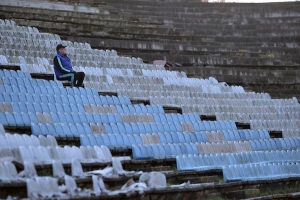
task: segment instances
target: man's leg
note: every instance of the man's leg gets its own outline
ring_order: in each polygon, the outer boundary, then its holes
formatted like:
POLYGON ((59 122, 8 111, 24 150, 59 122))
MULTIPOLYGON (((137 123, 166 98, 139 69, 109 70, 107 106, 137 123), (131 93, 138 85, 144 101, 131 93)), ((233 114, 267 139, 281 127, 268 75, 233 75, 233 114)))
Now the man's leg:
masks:
POLYGON ((76 72, 75 75, 74 79, 75 85, 75 86, 80 87, 78 86, 82 86, 85 76, 85 73, 83 72, 76 72))
POLYGON ((74 86, 75 78, 73 77, 75 77, 73 73, 67 73, 69 74, 64 74, 58 77, 57 76, 57 80, 69 80, 71 83, 72 88, 74 86))

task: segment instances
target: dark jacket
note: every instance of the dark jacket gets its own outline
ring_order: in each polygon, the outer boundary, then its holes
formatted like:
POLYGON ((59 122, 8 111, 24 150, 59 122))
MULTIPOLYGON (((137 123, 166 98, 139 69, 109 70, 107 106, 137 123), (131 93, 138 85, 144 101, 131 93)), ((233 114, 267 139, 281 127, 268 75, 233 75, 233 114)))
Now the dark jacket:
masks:
POLYGON ((64 74, 68 74, 69 73, 74 72, 74 70, 72 66, 72 63, 70 59, 67 55, 63 55, 58 52, 55 56, 53 60, 54 65, 54 69, 56 77, 58 77, 64 74))

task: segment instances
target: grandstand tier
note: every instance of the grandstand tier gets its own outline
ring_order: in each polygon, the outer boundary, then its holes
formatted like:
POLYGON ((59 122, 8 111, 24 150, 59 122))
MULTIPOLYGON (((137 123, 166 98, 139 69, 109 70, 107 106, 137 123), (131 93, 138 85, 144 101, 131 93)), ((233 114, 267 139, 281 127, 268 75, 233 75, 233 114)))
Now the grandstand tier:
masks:
POLYGON ((255 4, 205 4, 190 0, 184 3, 177 1, 160 2, 159 9, 153 2, 138 0, 92 2, 88 8, 85 3, 74 8, 70 2, 4 1, 0 2, 0 17, 13 18, 0 20, 0 198, 37 198, 116 199, 130 198, 139 199, 203 199, 270 198, 282 193, 287 198, 299 198, 300 150, 300 108, 297 98, 275 99, 269 93, 248 91, 246 87, 229 85, 226 80, 212 74, 205 78, 190 77, 184 72, 166 70, 164 66, 145 63, 143 59, 151 59, 155 56, 169 56, 173 54, 168 48, 184 52, 181 59, 185 57, 192 63, 194 54, 200 56, 196 63, 222 65, 256 65, 260 62, 272 63, 279 62, 268 82, 272 84, 276 76, 282 76, 286 71, 276 68, 288 64, 294 67, 299 64, 299 58, 294 57, 299 48, 294 41, 298 36, 298 30, 294 30, 298 23, 298 3, 285 3, 279 8, 273 3, 267 10, 255 4), (84 87, 69 87, 67 83, 55 80, 52 61, 56 45, 60 44, 67 45, 67 50, 75 70, 85 72, 84 87), (262 40, 266 44, 263 49, 274 56, 267 59, 260 57, 237 57, 241 47, 260 50, 262 40), (202 54, 197 47, 205 43, 210 47, 218 45, 224 48, 231 48, 230 53, 221 49, 208 51, 225 52, 212 57, 202 54), (130 40, 124 42, 121 33, 125 33, 137 39, 143 38, 140 44, 130 40), (285 43, 291 51, 286 51, 285 47, 271 48, 270 44, 283 45, 281 37, 286 38, 285 43), (43 18, 55 8, 56 21, 43 18), (71 38, 68 25, 72 20, 75 33, 71 38), (113 34, 119 35, 122 47, 115 44, 113 34), (106 35, 95 44, 96 34, 106 35), (215 28, 224 23, 221 35, 215 28), (256 25, 263 28, 256 32, 250 30, 256 25), (164 38, 167 49, 158 45, 164 38), (273 26, 281 20, 286 24, 278 27, 273 26), (80 24, 85 24, 86 30, 77 30, 80 24), (275 13, 285 9, 290 9, 289 13, 275 13), (110 47, 110 50, 97 49, 97 47, 110 47), (174 37, 182 41, 173 42, 174 37), (130 49, 124 43, 131 43, 130 49), (145 22, 150 12, 152 16, 145 22), (201 35, 209 35, 205 40, 201 35), (93 35, 88 39, 87 32, 93 35), (281 56, 284 51, 288 56, 281 56), (134 17, 141 19, 135 22, 134 17), (190 21, 196 17, 198 21, 190 21), (264 12, 264 17, 258 14, 264 12), (61 26, 62 18, 65 24, 61 26), (268 35, 273 31, 275 35, 268 35), (242 12, 243 16, 236 14, 242 12))

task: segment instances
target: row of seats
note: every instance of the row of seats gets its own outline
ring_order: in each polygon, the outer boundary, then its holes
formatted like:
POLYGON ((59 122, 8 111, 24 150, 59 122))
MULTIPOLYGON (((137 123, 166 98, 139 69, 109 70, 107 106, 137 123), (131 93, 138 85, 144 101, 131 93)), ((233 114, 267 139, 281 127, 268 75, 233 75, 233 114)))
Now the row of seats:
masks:
POLYGON ((290 138, 292 139, 286 138, 284 139, 280 138, 276 138, 274 139, 263 139, 244 141, 245 142, 230 141, 214 142, 198 143, 197 145, 199 153, 207 154, 218 153, 236 152, 251 151, 268 150, 281 149, 285 149, 296 148, 300 146, 300 142, 299 138, 290 138))
MULTIPOLYGON (((262 102, 262 106, 232 106, 226 105, 219 103, 215 105, 198 104, 198 103, 194 105, 190 105, 185 103, 177 103, 173 105, 181 105, 186 112, 190 110, 197 110, 197 112, 208 113, 213 113, 213 115, 217 115, 214 113, 263 113, 268 112, 266 113, 287 112, 300 112, 300 108, 298 105, 284 106, 274 106, 276 105, 264 106, 262 102)), ((236 117, 241 117, 239 116, 238 116, 236 117)))
POLYGON ((299 147, 300 143, 300 138, 275 138, 273 139, 259 140, 255 140, 249 141, 252 149, 255 151, 269 150, 276 149, 284 149, 295 148, 299 147))
POLYGON ((278 131, 284 129, 300 129, 300 120, 298 119, 294 119, 296 120, 250 120, 250 125, 251 129, 264 129, 278 131))
POLYGON ((300 137, 300 130, 298 129, 283 129, 282 132, 282 136, 283 138, 287 138, 300 137))
POLYGON ((20 64, 20 69, 25 72, 39 74, 54 74, 54 70, 53 66, 49 65, 41 64, 20 64))
POLYGON ((300 177, 300 163, 298 162, 294 162, 288 163, 290 162, 286 163, 261 163, 257 164, 239 165, 235 165, 225 166, 223 169, 223 174, 224 180, 225 182, 240 181, 248 181, 267 180, 280 179, 285 178, 296 177, 300 177))
POLYGON ((178 143, 157 144, 141 145, 132 145, 133 158, 138 160, 142 159, 157 158, 155 159, 168 158, 175 158, 176 155, 185 154, 204 154, 227 153, 234 153, 241 152, 256 151, 261 149, 252 149, 256 147, 252 144, 258 144, 258 143, 262 146, 264 145, 268 150, 283 149, 289 149, 296 148, 300 147, 300 138, 290 139, 282 139, 275 138, 277 139, 264 139, 245 141, 244 142, 238 141, 209 142, 203 143, 178 143), (181 149, 175 146, 181 145, 181 149), (183 145, 187 146, 183 150, 183 145), (270 145, 270 147, 267 146, 270 145))
POLYGON ((80 135, 80 140, 81 146, 99 146, 104 145, 110 148, 111 149, 127 149, 131 148, 132 145, 135 145, 142 144, 141 136, 137 134, 132 135, 122 134, 91 134, 89 135, 80 135))
MULTIPOLYGON (((57 103, 21 102, 0 102, 0 112, 14 112, 18 113, 23 112, 30 112, 34 113, 38 112, 43 113, 48 113, 52 112, 56 113, 60 112, 61 113, 78 113, 101 114, 117 113, 125 115, 128 114, 147 114, 145 113, 151 114, 158 113, 162 114, 165 112, 161 106, 151 105, 136 104, 132 105, 131 104, 127 105, 107 105, 87 104, 81 105, 83 104, 73 104, 65 102, 61 104, 57 103)), ((177 116, 180 120, 183 116, 184 121, 193 121, 199 118, 194 114, 184 114, 181 116, 177 116)))
POLYGON ((43 86, 56 87, 62 88, 63 86, 62 82, 58 81, 53 81, 51 80, 49 81, 41 79, 33 79, 25 77, 26 78, 10 77, 1 77, 1 80, 3 85, 20 87, 24 87, 28 86, 33 87, 39 87, 43 86))
MULTIPOLYGON (((173 122, 170 122, 166 123, 123 123, 112 124, 114 123, 107 124, 103 124, 105 131, 105 133, 125 133, 129 134, 144 133, 148 133, 169 132, 183 132, 183 128, 181 124, 182 123, 177 122, 171 123, 173 122)), ((205 131, 222 130, 235 130, 236 128, 235 124, 230 122, 222 122, 214 121, 208 122, 210 121, 205 121, 203 122, 192 122, 195 132, 205 131)))
POLYGON ((41 113, 37 113, 38 121, 42 123, 47 123, 45 122, 52 123, 50 122, 57 123, 127 123, 132 121, 134 123, 138 122, 145 123, 149 122, 162 123, 181 123, 196 122, 200 122, 200 118, 199 115, 189 114, 159 114, 155 113, 151 114, 128 114, 110 113, 106 114, 100 113, 102 114, 93 114, 78 112, 57 112, 49 107, 50 113, 45 112, 41 113), (41 117, 41 120, 38 118, 41 117), (44 118, 46 119, 44 122, 44 118))
POLYGON ((38 123, 38 121, 35 113, 27 112, 29 113, 20 112, 22 113, 16 113, 4 112, 6 113, 0 112, 0 122, 1 122, 3 126, 14 126, 12 127, 19 126, 23 127, 26 126, 30 126, 32 122, 33 123, 38 123))
POLYGON ((279 112, 273 113, 247 113, 244 111, 245 113, 232 113, 228 112, 216 113, 216 118, 219 120, 231 120, 241 122, 248 122, 251 120, 292 120, 299 119, 300 117, 300 112, 297 112, 297 109, 292 112, 277 113, 279 112))
MULTIPOLYGON (((114 105, 111 105, 111 111, 113 113, 118 113, 123 114, 121 113, 135 114, 133 113, 142 114, 153 114, 155 113, 160 114, 164 114, 164 110, 162 106, 157 105, 153 105, 135 104, 129 104, 127 105, 115 105, 115 108, 113 107, 114 105)), ((103 112, 100 106, 102 105, 98 105, 92 104, 93 105, 85 104, 84 107, 86 112, 89 113, 103 113, 103 112)), ((194 114, 196 119, 197 119, 196 114, 194 114)), ((188 114, 189 118, 193 118, 189 115, 188 114)), ((184 119, 186 115, 183 115, 184 119)), ((177 117, 180 118, 180 116, 177 117)))
MULTIPOLYGON (((154 122, 153 116, 150 114, 126 114, 110 113, 100 114, 78 113, 71 113, 69 114, 59 113, 50 112, 50 114, 45 112, 44 113, 36 113, 37 118, 40 123, 60 123, 60 122, 64 123, 68 121, 66 118, 71 116, 69 115, 71 114, 72 119, 68 119, 73 123, 78 121, 78 118, 83 119, 82 121, 78 122, 79 124, 80 122, 87 123, 91 123, 88 121, 94 121, 95 119, 99 119, 96 115, 100 115, 101 120, 103 120, 98 123, 110 123, 108 122, 115 123, 145 123, 154 122), (59 121, 62 117, 63 121, 59 121), (119 121, 120 119, 121 117, 121 121, 119 121), (59 117, 56 116, 58 115, 59 117)), ((0 110, 1 112, 1 107, 0 110)))
POLYGON ((1 79, 3 77, 20 78, 24 78, 31 79, 31 77, 30 73, 24 72, 25 71, 16 70, 18 71, 13 70, 9 70, 3 69, 5 70, 0 70, 0 75, 1 79))
POLYGON ((198 171, 201 170, 222 169, 222 167, 230 165, 249 164, 271 162, 300 161, 300 149, 296 150, 290 150, 262 151, 258 151, 238 153, 230 153, 212 154, 196 155, 198 154, 180 155, 176 156, 177 170, 179 171, 194 170, 198 171))
POLYGON ((55 138, 53 136, 49 135, 45 136, 47 137, 41 136, 43 135, 36 137, 38 136, 31 135, 31 136, 24 134, 7 134, 9 133, 4 134, 0 133, 0 148, 16 148, 20 146, 57 146, 57 142, 55 138))
MULTIPOLYGON (((58 146, 54 147, 48 146, 49 147, 39 146, 30 146, 28 147, 20 146, 19 149, 22 161, 28 161, 36 163, 36 164, 41 163, 48 164, 52 163, 52 160, 59 160, 63 163, 70 163, 74 159, 78 160, 83 163, 100 162, 110 162, 112 157, 110 150, 105 146, 85 147, 67 146, 62 147, 58 146)), ((130 159, 127 156, 126 159, 130 159)))
POLYGON ((12 93, 23 93, 28 94, 26 93, 37 94, 47 94, 66 95, 86 95, 91 96, 98 95, 98 93, 95 89, 85 88, 79 88, 75 87, 71 88, 71 87, 64 88, 61 82, 54 81, 50 81, 49 83, 50 85, 49 86, 37 85, 33 87, 29 85, 1 85, 0 90, 1 92, 12 93))
POLYGON ((41 94, 19 93, 7 93, 3 92, 0 96, 0 102, 25 102, 46 103, 50 103, 54 104, 56 103, 61 104, 65 103, 78 104, 89 104, 110 105, 130 105, 131 103, 128 97, 121 96, 115 97, 117 96, 107 96, 89 95, 91 96, 83 95, 65 95, 45 94, 41 94))
MULTIPOLYGON (((183 132, 183 128, 180 122, 174 123, 108 123, 103 123, 105 124, 99 123, 97 124, 100 128, 98 133, 117 134, 133 134, 167 132, 183 132)), ((51 134, 57 137, 66 137, 64 136, 73 137, 79 137, 80 134, 92 134, 91 128, 88 124, 84 123, 83 124, 81 120, 77 123, 31 123, 32 134, 37 135, 41 135, 39 134, 46 135, 51 134)), ((218 122, 224 125, 218 130, 232 130, 237 129, 230 126, 226 126, 227 122, 218 122)), ((193 124, 200 124, 203 130, 199 130, 195 132, 206 131, 211 131, 214 129, 209 129, 206 125, 206 127, 202 124, 195 122, 193 124)), ((101 121, 100 115, 96 115, 99 119, 95 121, 101 121)), ((114 117, 114 114, 109 116, 114 117)), ((211 122, 207 124, 214 124, 211 122)), ((1 118, 1 112, 0 115, 1 118)))
MULTIPOLYGON (((169 102, 173 102, 175 104, 199 105, 215 106, 216 105, 226 105, 230 107, 244 107, 246 108, 236 113, 242 113, 245 111, 251 113, 257 113, 258 111, 253 109, 253 107, 264 106, 276 106, 278 107, 283 106, 281 107, 290 106, 295 106, 300 107, 296 98, 288 99, 264 99, 260 98, 254 99, 240 99, 218 98, 206 98, 201 96, 197 96, 193 97, 183 96, 184 92, 182 92, 178 94, 178 92, 172 92, 166 91, 165 94, 167 95, 157 95, 157 93, 153 93, 149 91, 150 96, 151 96, 150 100, 154 103, 163 101, 165 100, 169 102), (248 110, 245 105, 249 106, 248 110)), ((135 88, 136 91, 139 88, 135 88)), ((160 86, 155 86, 158 87, 160 86)))
MULTIPOLYGON (((173 132, 169 133, 157 133, 139 134, 141 135, 136 134, 132 135, 128 134, 100 134, 84 135, 80 135, 81 146, 105 145, 111 148, 131 148, 132 145, 144 144, 167 143, 185 143, 208 142, 212 142, 217 140, 214 137, 215 132, 204 132, 192 133, 173 132)), ((261 137, 255 138, 250 139, 265 139, 263 134, 261 137)), ((250 136, 251 138, 251 133, 257 132, 254 130, 249 130, 250 136)), ((218 140, 220 141, 225 139, 223 138, 218 140)))
MULTIPOLYGON (((148 76, 144 76, 143 73, 144 73, 144 69, 126 69, 126 70, 118 68, 111 68, 107 66, 103 68, 93 67, 76 67, 75 65, 74 69, 78 71, 82 71, 86 73, 85 74, 89 75, 93 75, 100 76, 107 75, 114 79, 116 84, 117 83, 124 83, 145 84, 149 83, 154 84, 162 84, 164 83, 162 77, 167 77, 165 76, 171 75, 175 77, 186 76, 184 72, 180 73, 180 72, 171 71, 167 71, 164 69, 160 70, 156 69, 155 70, 151 70, 152 74, 148 76), (160 75, 156 74, 160 73, 160 75), (157 80, 157 82, 154 81, 157 80)), ((105 63, 105 61, 104 61, 100 64, 102 65, 110 65, 110 63, 105 63)))
POLYGON ((185 154, 204 154, 208 152, 212 153, 241 152, 252 151, 248 141, 242 142, 233 142, 225 141, 227 142, 199 143, 174 143, 160 144, 138 145, 133 145, 132 148, 133 157, 135 160, 154 159, 163 159, 174 158, 178 155, 185 154), (212 148, 208 151, 204 152, 205 146, 212 148))
POLYGON ((178 144, 175 143, 171 144, 160 144, 140 145, 132 145, 132 151, 133 159, 136 160, 160 159, 162 159, 175 158, 177 154, 178 155, 183 154, 198 154, 198 150, 196 144, 190 143, 191 144, 185 143, 180 143, 178 144))

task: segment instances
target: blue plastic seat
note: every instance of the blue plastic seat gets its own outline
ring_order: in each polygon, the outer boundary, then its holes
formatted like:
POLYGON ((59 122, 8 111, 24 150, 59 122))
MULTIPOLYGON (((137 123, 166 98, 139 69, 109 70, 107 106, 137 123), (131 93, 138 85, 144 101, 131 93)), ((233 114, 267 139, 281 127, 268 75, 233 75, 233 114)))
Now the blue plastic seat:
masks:
POLYGON ((197 140, 197 138, 195 133, 186 133, 190 135, 191 141, 193 143, 199 142, 197 140))
POLYGON ((171 143, 180 141, 178 139, 178 137, 175 136, 178 136, 174 133, 163 133, 161 134, 165 134, 164 135, 166 139, 166 143, 171 143), (177 140, 175 139, 177 138, 177 140))
POLYGON ((138 144, 143 144, 142 140, 140 136, 141 135, 135 134, 134 133, 133 137, 137 145, 138 144))
POLYGON ((152 128, 150 124, 151 123, 143 123, 143 125, 145 128, 145 133, 152 133, 153 131, 152 132, 152 128))
POLYGON ((161 143, 167 143, 167 140, 164 133, 158 133, 158 137, 159 137, 161 143))
POLYGON ((202 122, 192 122, 193 126, 195 132, 197 132, 201 131, 201 128, 203 131, 204 127, 202 122), (202 126, 200 129, 200 124, 202 126))
POLYGON ((116 106, 117 113, 121 114, 125 112, 124 111, 122 107, 123 106, 117 105, 116 106))
MULTIPOLYGON (((204 140, 203 137, 204 134, 200 132, 196 132, 195 135, 198 143, 199 142, 208 142, 204 140)), ((205 135, 206 137, 206 134, 205 135)))
POLYGON ((281 138, 279 138, 279 140, 281 144, 282 148, 286 149, 289 148, 291 148, 287 146, 289 145, 287 145, 285 140, 281 138))
POLYGON ((119 98, 115 96, 112 96, 113 101, 113 105, 120 105, 121 104, 119 98))
POLYGON ((88 96, 81 95, 77 95, 81 100, 82 103, 77 103, 81 105, 86 104, 97 104, 94 96, 86 95, 88 96))
POLYGON ((232 141, 232 138, 230 136, 229 131, 223 130, 222 132, 225 140, 228 141, 232 141))
POLYGON ((109 115, 104 114, 100 114, 101 122, 102 123, 110 123, 108 116, 109 115))
MULTIPOLYGON (((149 133, 148 131, 146 131, 146 128, 145 128, 144 123, 137 123, 138 129, 139 130, 139 133, 149 133)), ((151 131, 150 131, 151 132, 151 131)))
MULTIPOLYGON (((184 137, 185 133, 176 132, 178 133, 174 133, 177 135, 178 139, 178 143, 181 143, 186 142, 185 139, 185 135, 184 137)), ((190 140, 190 139, 189 138, 189 140, 190 140)))
MULTIPOLYGON (((130 145, 137 145, 136 140, 134 136, 135 135, 123 134, 126 135, 130 143, 130 145)), ((142 143, 141 142, 141 144, 142 144, 142 143)))
POLYGON ((156 125, 159 133, 160 132, 170 132, 170 128, 168 124, 167 123, 161 124, 163 123, 158 123, 156 125))
POLYGON ((256 145, 256 142, 254 141, 249 141, 251 148, 253 151, 257 151, 258 149, 256 145))
POLYGON ((114 102, 112 97, 107 95, 106 98, 109 106, 110 105, 114 105, 114 102))
POLYGON ((154 113, 161 113, 163 112, 160 112, 159 107, 156 105, 152 105, 152 109, 154 113))
POLYGON ((85 134, 93 134, 90 126, 88 125, 90 124, 82 123, 83 129, 84 127, 85 134))
POLYGON ((140 132, 138 127, 136 123, 130 123, 130 126, 131 124, 133 134, 139 134, 142 132, 140 132))
POLYGON ((85 142, 89 144, 86 146, 93 146, 91 147, 96 146, 99 145, 96 143, 98 143, 96 139, 95 135, 87 135, 87 140, 89 140, 85 142))
POLYGON ((211 127, 211 123, 207 121, 203 121, 202 123, 204 127, 205 128, 199 129, 202 131, 209 131, 213 130, 211 127))
POLYGON ((112 131, 113 134, 120 134, 119 128, 118 128, 117 124, 113 123, 110 123, 110 124, 112 131))
MULTIPOLYGON (((69 100, 70 99, 74 98, 75 102, 71 102, 71 103, 76 104, 84 104, 83 101, 84 98, 86 100, 87 98, 88 97, 83 97, 82 99, 82 97, 78 95, 73 95, 75 96, 68 95, 69 100)), ((86 101, 84 102, 88 103, 88 101, 86 101)))
POLYGON ((85 130, 82 124, 80 123, 76 123, 75 125, 78 135, 85 134, 86 134, 85 131, 85 130))
POLYGON ((164 128, 165 128, 165 132, 177 132, 177 128, 173 122, 168 122, 170 123, 165 123, 164 128))
POLYGON ((87 135, 80 135, 80 145, 83 146, 90 146, 90 141, 87 135))
POLYGON ((19 126, 24 126, 25 125, 23 121, 23 119, 21 115, 21 113, 19 113, 13 112, 13 114, 15 121, 16 124, 14 125, 19 126))
POLYGON ((150 151, 154 153, 152 154, 155 159, 159 159, 163 157, 164 159, 164 155, 161 155, 159 151, 158 146, 155 144, 150 144, 148 149, 150 149, 152 150, 150 151))
POLYGON ((242 140, 246 140, 246 136, 244 131, 243 130, 238 132, 235 130, 230 130, 231 133, 232 131, 235 135, 237 132, 237 135, 238 133, 241 139, 242 140))
POLYGON ((130 105, 131 103, 130 99, 128 98, 130 97, 124 96, 119 96, 120 101, 123 105, 124 102, 126 105, 130 105), (121 99, 122 99, 122 100, 121 101, 121 99))
POLYGON ((5 116, 6 118, 5 123, 7 120, 7 125, 10 126, 16 126, 16 121, 14 116, 13 113, 5 112, 5 116))
POLYGON ((152 105, 146 105, 147 113, 155 113, 153 109, 152 105))
POLYGON ((89 119, 92 121, 96 123, 101 123, 102 121, 100 114, 91 114, 92 119, 89 119))
POLYGON ((172 114, 160 114, 158 115, 163 116, 162 122, 166 123, 169 122, 167 123, 173 122, 172 114))
POLYGON ((262 144, 260 140, 256 140, 255 143, 256 141, 257 150, 263 150, 264 149, 266 145, 263 143, 262 144))
POLYGON ((131 113, 129 109, 128 105, 122 105, 122 108, 124 112, 122 113, 127 113, 125 114, 130 113, 131 113))
POLYGON ((181 142, 185 142, 190 143, 191 141, 190 134, 188 133, 184 133, 182 134, 184 137, 184 141, 181 142))
POLYGON ((53 124, 54 123, 59 123, 60 122, 59 118, 58 113, 56 113, 50 112, 50 116, 51 116, 53 124))
POLYGON ((108 118, 109 123, 117 123, 115 117, 115 115, 110 113, 108 114, 106 114, 108 118))
POLYGON ((127 134, 133 134, 133 130, 130 124, 128 123, 124 123, 125 130, 127 134))
POLYGON ((158 109, 158 113, 165 113, 163 107, 159 105, 156 105, 157 109, 158 109))
POLYGON ((112 135, 108 135, 109 139, 111 143, 111 146, 116 147, 123 146, 124 144, 124 143, 121 136, 118 134, 110 134, 112 135))
POLYGON ((81 135, 78 133, 78 129, 77 129, 76 125, 73 124, 69 126, 70 130, 70 137, 78 137, 81 135))
POLYGON ((125 134, 126 132, 126 131, 125 127, 123 123, 118 123, 116 124, 118 128, 120 134, 125 134))
POLYGON ((140 146, 136 145, 132 145, 132 149, 133 159, 136 160, 142 160, 144 158, 145 154, 145 153, 141 151, 140 146))
POLYGON ((108 134, 112 134, 113 132, 112 128, 111 128, 110 124, 104 123, 103 125, 106 133, 108 134))
POLYGON ((135 107, 132 105, 127 105, 128 109, 129 109, 129 113, 134 114, 132 113, 136 113, 135 107))
POLYGON ((115 114, 114 115, 116 122, 117 123, 122 123, 123 122, 120 114, 117 113, 115 114))
POLYGON ((160 132, 158 129, 158 128, 156 123, 150 123, 151 129, 152 131, 150 132, 156 133, 160 132))
POLYGON ((174 122, 175 128, 176 126, 176 131, 179 132, 183 132, 183 129, 181 124, 179 123, 181 122, 174 122))
POLYGON ((147 107, 143 104, 141 104, 139 105, 141 109, 141 113, 145 113, 143 114, 148 113, 147 111, 147 107))
POLYGON ((120 138, 121 136, 124 144, 125 149, 126 148, 130 148, 133 144, 131 144, 128 136, 129 136, 131 135, 121 134, 120 133, 120 138))
POLYGON ((122 96, 117 97, 119 98, 120 104, 121 105, 126 105, 127 103, 126 104, 126 99, 122 96))
POLYGON ((154 119, 154 120, 156 123, 160 123, 161 121, 159 114, 155 113, 152 113, 152 115, 154 119))

